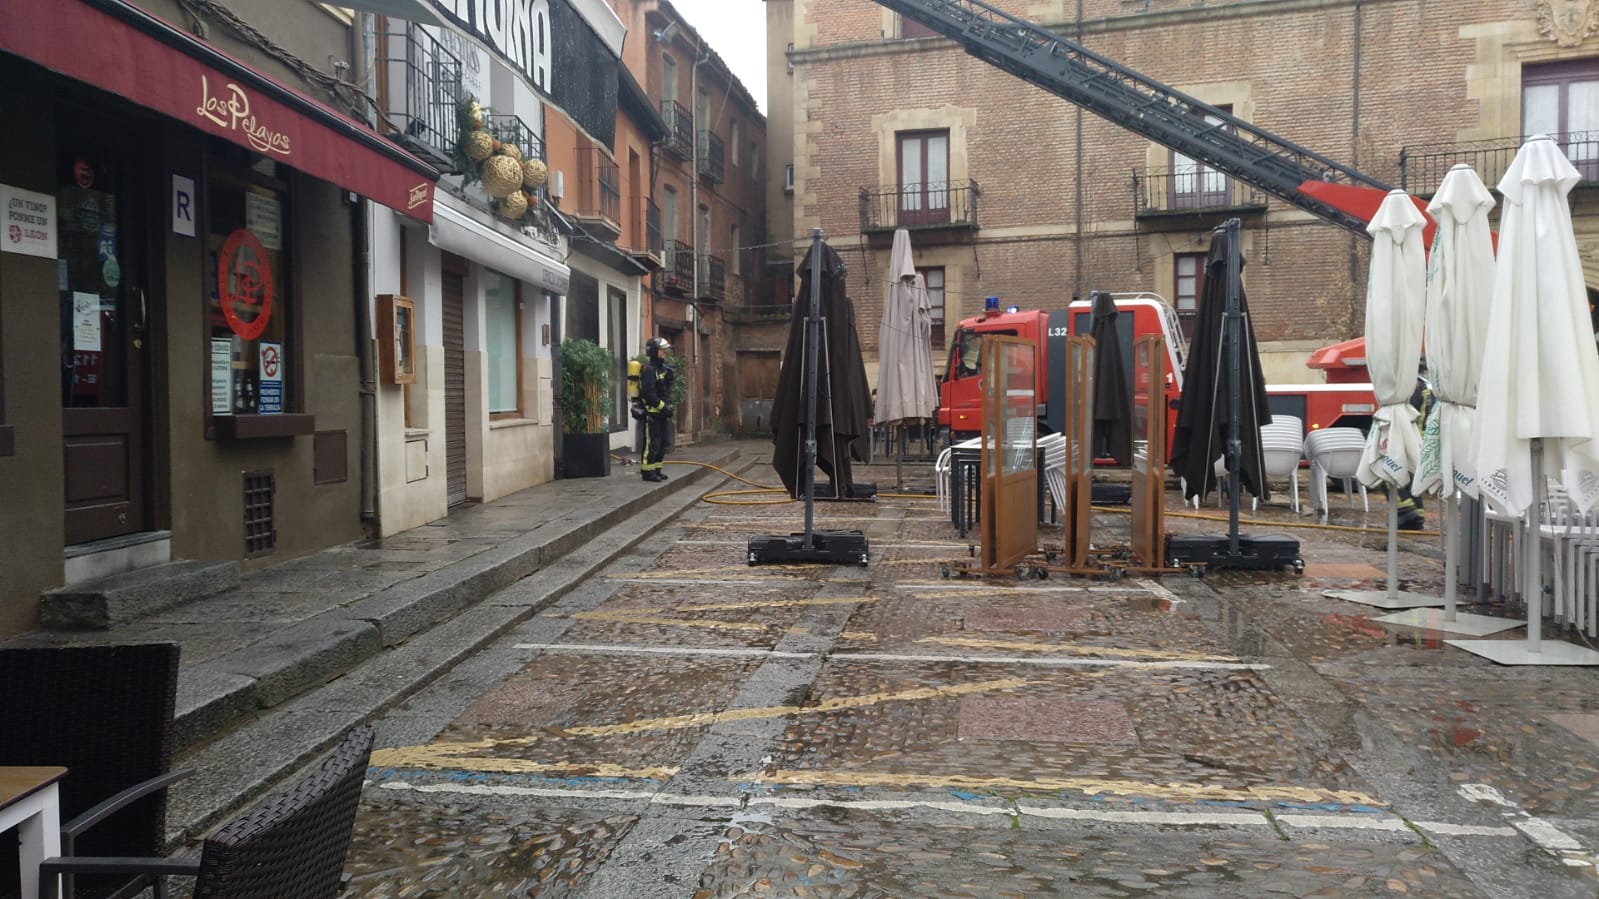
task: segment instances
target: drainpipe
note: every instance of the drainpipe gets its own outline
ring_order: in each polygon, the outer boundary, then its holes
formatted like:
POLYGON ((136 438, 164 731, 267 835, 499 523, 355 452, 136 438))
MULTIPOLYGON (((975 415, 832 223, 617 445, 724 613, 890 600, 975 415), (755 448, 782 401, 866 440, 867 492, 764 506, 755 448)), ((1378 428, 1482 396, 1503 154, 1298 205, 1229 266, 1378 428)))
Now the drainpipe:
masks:
MULTIPOLYGON (((693 288, 689 312, 695 373, 703 385, 706 373, 700 369, 703 363, 700 346, 698 301, 700 297, 700 268, 702 247, 698 246, 700 237, 699 232, 698 186, 700 178, 698 170, 699 154, 699 140, 698 133, 702 124, 708 128, 709 124, 696 121, 692 139, 691 162, 691 228, 696 240, 696 250, 693 269, 693 288)), ((701 44, 698 48, 700 55, 691 68, 691 83, 690 100, 697 114, 698 104, 697 75, 699 67, 710 58, 710 50, 701 44)), ((702 416, 699 407, 708 402, 708 397, 700 396, 697 403, 689 404, 694 413, 690 433, 697 434, 702 416)), ((708 233, 705 238, 708 242, 711 238, 708 233)))
MULTIPOLYGON (((360 408, 360 513, 362 521, 375 532, 379 521, 377 503, 377 427, 376 423, 377 379, 371 312, 371 231, 367 224, 368 201, 361 199, 350 206, 351 245, 354 252, 353 273, 356 322, 355 347, 358 364, 360 408)), ((358 12, 356 22, 359 45, 357 82, 370 97, 374 76, 375 38, 373 15, 358 12)), ((369 105, 368 118, 373 115, 369 105)))
MULTIPOLYGON (((1361 0, 1355 0, 1353 10, 1353 31, 1351 143, 1352 168, 1360 170, 1362 161, 1359 155, 1359 134, 1362 28, 1362 7, 1361 0)), ((1349 276, 1351 284, 1359 285, 1359 246, 1361 242, 1357 236, 1349 235, 1349 276)))

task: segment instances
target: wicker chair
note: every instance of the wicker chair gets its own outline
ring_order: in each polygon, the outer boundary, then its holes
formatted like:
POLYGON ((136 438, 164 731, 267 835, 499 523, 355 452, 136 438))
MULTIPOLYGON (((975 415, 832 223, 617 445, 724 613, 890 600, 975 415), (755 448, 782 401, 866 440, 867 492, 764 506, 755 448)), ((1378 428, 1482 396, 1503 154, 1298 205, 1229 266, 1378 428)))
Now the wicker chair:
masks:
POLYGON ((152 875, 195 876, 194 899, 327 899, 341 891, 343 870, 375 735, 370 727, 354 729, 317 771, 252 810, 230 820, 204 840, 199 859, 75 858, 48 859, 41 867, 41 899, 56 899, 56 874, 137 871, 152 875))
MULTIPOLYGON (((170 770, 179 659, 178 643, 132 645, 7 648, 0 655, 0 765, 63 765, 69 770, 60 787, 63 855, 145 855, 165 852, 166 786, 192 772, 170 770)), ((93 897, 132 895, 150 884, 148 877, 88 877, 67 884, 68 896, 93 897)), ((19 887, 16 852, 0 852, 0 897, 15 898, 19 887)))

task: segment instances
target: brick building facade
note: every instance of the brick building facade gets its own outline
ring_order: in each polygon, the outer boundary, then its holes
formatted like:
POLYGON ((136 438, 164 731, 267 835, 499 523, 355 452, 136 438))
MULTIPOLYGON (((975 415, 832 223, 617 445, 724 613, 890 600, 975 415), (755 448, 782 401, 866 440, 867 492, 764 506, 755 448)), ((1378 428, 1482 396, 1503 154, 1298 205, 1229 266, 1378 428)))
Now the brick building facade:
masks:
MULTIPOLYGON (((850 284, 872 373, 892 227, 911 224, 918 266, 938 271, 945 285, 943 318, 949 325, 980 311, 985 295, 1027 307, 1058 308, 1091 290, 1152 290, 1183 308, 1199 287, 1192 274, 1214 226, 1234 215, 1243 220, 1246 286, 1271 381, 1318 381, 1304 363, 1308 351, 1361 333, 1369 242, 1183 158, 990 65, 869 0, 768 0, 771 168, 767 199, 774 233, 800 237, 819 224, 852 266, 850 284)), ((1599 43, 1599 11, 1592 0, 1499 0, 1441 5, 1414 0, 1277 0, 1196 4, 1171 0, 1002 1, 994 5, 1081 43, 1088 49, 1395 187, 1430 195, 1452 162, 1469 161, 1491 187, 1507 167, 1524 132, 1558 131, 1579 165, 1599 152, 1599 43)), ((1586 182, 1572 196, 1576 227, 1592 283, 1599 284, 1599 217, 1587 211, 1593 184, 1586 182)))

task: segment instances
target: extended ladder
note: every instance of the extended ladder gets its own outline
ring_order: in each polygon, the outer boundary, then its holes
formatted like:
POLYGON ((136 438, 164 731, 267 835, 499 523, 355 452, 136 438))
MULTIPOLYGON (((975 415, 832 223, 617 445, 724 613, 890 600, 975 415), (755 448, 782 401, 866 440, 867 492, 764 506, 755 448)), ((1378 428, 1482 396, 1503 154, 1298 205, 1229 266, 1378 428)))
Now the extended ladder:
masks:
POLYGON ((880 4, 961 44, 969 54, 1049 91, 1108 120, 1365 238, 1367 220, 1305 193, 1300 186, 1313 181, 1340 183, 1387 192, 1390 187, 1342 164, 1293 143, 1095 53, 1044 28, 1005 13, 977 0, 874 0, 880 4))

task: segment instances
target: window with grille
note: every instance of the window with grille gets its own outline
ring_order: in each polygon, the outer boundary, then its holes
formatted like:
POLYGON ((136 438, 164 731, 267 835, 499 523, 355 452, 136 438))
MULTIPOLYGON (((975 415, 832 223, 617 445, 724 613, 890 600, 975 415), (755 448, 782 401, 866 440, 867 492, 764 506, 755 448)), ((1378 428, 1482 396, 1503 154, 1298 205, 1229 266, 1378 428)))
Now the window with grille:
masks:
POLYGON ((269 554, 275 551, 275 515, 274 511, 275 475, 271 470, 246 472, 243 477, 243 501, 244 547, 246 558, 269 554))
POLYGON ((1191 337, 1195 317, 1197 313, 1199 296, 1203 289, 1205 254, 1177 254, 1174 259, 1174 268, 1175 280, 1173 295, 1175 299, 1175 306, 1185 337, 1191 337))
POLYGON ((945 345, 945 269, 941 267, 917 268, 924 279, 928 293, 931 312, 932 327, 931 334, 931 347, 935 350, 942 350, 945 345))

